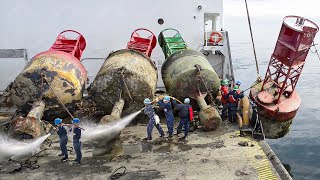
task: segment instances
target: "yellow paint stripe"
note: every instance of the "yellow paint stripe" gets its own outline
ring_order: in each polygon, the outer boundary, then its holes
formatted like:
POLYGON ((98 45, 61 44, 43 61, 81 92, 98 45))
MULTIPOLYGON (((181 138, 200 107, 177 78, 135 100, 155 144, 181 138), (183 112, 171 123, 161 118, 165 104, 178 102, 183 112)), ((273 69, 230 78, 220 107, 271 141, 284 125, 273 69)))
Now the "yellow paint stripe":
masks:
MULTIPOLYGON (((262 180, 276 180, 278 179, 272 171, 270 162, 260 146, 259 145, 258 143, 254 142, 250 139, 243 137, 242 137, 238 140, 243 141, 248 141, 248 143, 254 143, 254 145, 258 147, 258 151, 256 151, 257 149, 256 147, 254 152, 252 149, 250 149, 250 147, 242 149, 244 150, 244 154, 249 160, 249 165, 251 165, 254 169, 257 174, 259 179, 262 180), (256 159, 255 156, 258 155, 262 157, 262 159, 256 159)), ((240 132, 238 131, 234 134, 240 134, 240 132)))

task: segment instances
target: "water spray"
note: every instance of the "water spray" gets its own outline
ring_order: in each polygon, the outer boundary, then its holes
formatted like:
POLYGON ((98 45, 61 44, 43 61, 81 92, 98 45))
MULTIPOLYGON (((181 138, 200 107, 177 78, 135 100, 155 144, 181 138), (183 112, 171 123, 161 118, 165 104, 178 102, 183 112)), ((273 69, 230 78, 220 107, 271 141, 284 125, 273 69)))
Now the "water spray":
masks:
POLYGON ((82 133, 82 138, 84 141, 91 140, 103 140, 104 142, 105 143, 110 141, 120 134, 120 133, 144 108, 142 108, 142 109, 131 114, 117 121, 101 125, 93 124, 86 125, 84 124, 83 123, 82 127, 87 130, 82 133))
POLYGON ((10 159, 14 160, 18 160, 30 157, 39 151, 40 151, 40 145, 51 135, 49 134, 42 136, 30 142, 22 142, 10 139, 8 137, 0 136, 0 163, 4 163, 10 159))

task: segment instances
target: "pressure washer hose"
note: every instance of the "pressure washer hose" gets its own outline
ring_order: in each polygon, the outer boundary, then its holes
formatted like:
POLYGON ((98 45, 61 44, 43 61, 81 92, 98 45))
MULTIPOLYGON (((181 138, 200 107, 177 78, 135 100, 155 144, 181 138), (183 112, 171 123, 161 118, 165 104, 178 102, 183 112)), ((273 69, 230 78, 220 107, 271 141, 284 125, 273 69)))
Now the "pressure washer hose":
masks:
MULTIPOLYGON (((178 103, 183 104, 181 101, 176 98, 172 96, 168 96, 174 100, 176 100, 178 103)), ((154 100, 153 98, 152 103, 155 102, 155 99, 161 96, 162 96, 164 95, 161 95, 157 96, 154 100)))

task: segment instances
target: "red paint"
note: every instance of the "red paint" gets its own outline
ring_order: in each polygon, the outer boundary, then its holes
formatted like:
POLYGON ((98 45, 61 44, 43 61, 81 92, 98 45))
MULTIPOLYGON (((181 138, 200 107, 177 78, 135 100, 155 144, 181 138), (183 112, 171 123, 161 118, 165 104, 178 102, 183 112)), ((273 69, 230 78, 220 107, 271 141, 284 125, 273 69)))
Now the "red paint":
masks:
POLYGON ((288 98, 282 98, 284 93, 289 93, 289 100, 293 96, 295 88, 305 63, 306 57, 313 42, 315 36, 319 29, 317 25, 311 21, 297 16, 286 16, 283 21, 280 33, 273 53, 270 60, 266 73, 261 92, 266 88, 266 84, 272 83, 277 93, 274 95, 275 101, 278 105, 282 101, 286 101, 288 98))
POLYGON ((189 108, 189 117, 190 121, 193 121, 194 116, 193 113, 193 109, 191 105, 189 108))
POLYGON ((86 42, 84 37, 78 32, 73 30, 65 30, 59 34, 56 40, 52 46, 49 51, 53 50, 56 51, 60 51, 65 52, 70 54, 79 60, 80 60, 82 53, 86 46, 86 42), (66 33, 73 33, 79 35, 74 39, 70 39, 66 37, 66 33))
POLYGON ((252 88, 250 92, 250 98, 257 104, 258 108, 259 115, 260 115, 267 119, 276 121, 281 122, 287 121, 293 119, 295 116, 299 108, 301 103, 301 99, 297 92, 295 91, 292 92, 291 97, 281 101, 282 102, 276 103, 265 103, 261 102, 258 98, 258 94, 260 93, 257 89, 253 88, 252 88))
POLYGON ((85 68, 81 62, 74 56, 69 53, 61 51, 49 50, 40 53, 34 56, 31 61, 34 59, 41 57, 47 56, 51 57, 55 57, 71 63, 79 69, 82 75, 84 75, 84 77, 87 77, 87 72, 85 68))
POLYGON ((127 49, 132 49, 143 53, 149 57, 150 57, 153 49, 155 48, 156 44, 156 38, 155 36, 150 30, 142 28, 138 28, 140 29, 136 29, 131 35, 130 41, 129 41, 127 45, 127 49), (146 38, 142 37, 138 34, 138 31, 143 31, 147 32, 151 34, 150 36, 146 38))

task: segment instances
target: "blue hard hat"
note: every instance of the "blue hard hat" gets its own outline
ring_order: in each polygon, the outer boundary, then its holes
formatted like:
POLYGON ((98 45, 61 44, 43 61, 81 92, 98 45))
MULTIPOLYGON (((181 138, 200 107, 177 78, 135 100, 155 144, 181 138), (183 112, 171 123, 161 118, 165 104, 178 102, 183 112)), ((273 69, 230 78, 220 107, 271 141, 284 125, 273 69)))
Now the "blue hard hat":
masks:
POLYGON ((241 81, 239 80, 237 80, 236 83, 236 85, 241 85, 241 81))
POLYGON ((151 104, 151 100, 148 98, 147 98, 142 102, 145 104, 151 104))
POLYGON ((62 119, 58 118, 57 117, 54 121, 54 124, 57 125, 58 125, 62 123, 62 119))
POLYGON ((170 101, 170 96, 165 96, 163 100, 166 101, 170 101))
POLYGON ((80 123, 80 119, 76 118, 75 117, 72 121, 72 123, 80 123))
POLYGON ((184 101, 184 103, 190 104, 188 103, 190 103, 190 99, 188 98, 187 97, 184 101))

